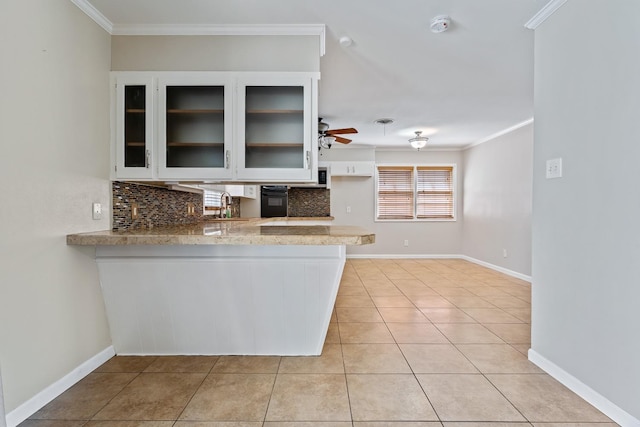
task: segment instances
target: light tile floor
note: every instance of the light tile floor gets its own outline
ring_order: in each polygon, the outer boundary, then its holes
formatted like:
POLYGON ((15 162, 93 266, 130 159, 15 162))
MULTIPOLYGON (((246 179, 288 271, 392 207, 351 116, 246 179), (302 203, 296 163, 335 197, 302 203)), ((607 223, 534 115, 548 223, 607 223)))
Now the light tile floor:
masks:
POLYGON ((295 427, 395 427, 424 427, 531 426, 602 427, 616 424, 528 361, 525 354, 530 345, 530 284, 462 260, 348 260, 322 355, 318 357, 199 356, 187 357, 114 357, 20 425, 24 427, 295 427))

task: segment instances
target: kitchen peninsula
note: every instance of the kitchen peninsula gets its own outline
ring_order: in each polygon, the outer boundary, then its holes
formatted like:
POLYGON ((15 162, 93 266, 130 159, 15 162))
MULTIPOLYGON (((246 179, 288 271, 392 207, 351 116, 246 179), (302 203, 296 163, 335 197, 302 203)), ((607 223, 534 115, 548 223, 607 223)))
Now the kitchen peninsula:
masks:
POLYGON ((254 355, 320 355, 331 317, 346 257, 346 245, 373 244, 376 236, 359 227, 324 225, 331 222, 317 218, 274 218, 208 222, 196 224, 123 231, 105 231, 67 235, 67 244, 96 246, 96 259, 116 354, 151 354, 156 355, 199 354, 216 355, 231 354, 254 355))

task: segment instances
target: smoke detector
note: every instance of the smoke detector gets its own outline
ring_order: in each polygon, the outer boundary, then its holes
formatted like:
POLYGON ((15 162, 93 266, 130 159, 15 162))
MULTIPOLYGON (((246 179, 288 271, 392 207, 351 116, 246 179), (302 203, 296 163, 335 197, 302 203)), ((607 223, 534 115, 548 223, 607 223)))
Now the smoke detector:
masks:
POLYGON ((350 37, 346 36, 342 36, 339 40, 339 44, 344 47, 348 47, 352 45, 353 41, 350 37))
POLYGON ((440 15, 433 18, 430 25, 430 28, 433 33, 440 33, 444 32, 448 30, 451 24, 451 20, 449 16, 445 15, 440 15))

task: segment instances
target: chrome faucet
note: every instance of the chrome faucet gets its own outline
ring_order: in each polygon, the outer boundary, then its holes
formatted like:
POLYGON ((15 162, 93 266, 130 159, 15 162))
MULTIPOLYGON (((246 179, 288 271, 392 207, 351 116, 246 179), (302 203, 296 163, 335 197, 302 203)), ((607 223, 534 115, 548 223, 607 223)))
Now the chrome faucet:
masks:
POLYGON ((227 209, 231 209, 229 207, 232 203, 232 198, 230 194, 230 193, 226 192, 226 191, 221 194, 220 207, 220 218, 225 218, 226 216, 227 209))

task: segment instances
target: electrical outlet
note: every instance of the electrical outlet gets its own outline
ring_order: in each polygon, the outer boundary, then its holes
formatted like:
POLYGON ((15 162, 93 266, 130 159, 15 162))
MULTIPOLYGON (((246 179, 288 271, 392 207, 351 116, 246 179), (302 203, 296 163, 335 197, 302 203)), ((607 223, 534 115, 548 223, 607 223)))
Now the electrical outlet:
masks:
POLYGON ((138 219, 139 213, 139 208, 137 203, 133 202, 132 204, 131 202, 131 219, 136 220, 134 219, 138 219))
POLYGON ((404 246, 407 247, 409 246, 409 241, 410 240, 406 239, 404 241, 404 246))
POLYGON ((93 220, 98 220, 102 219, 102 210, 101 203, 93 203, 92 206, 92 216, 93 220))
POLYGON ((346 209, 346 213, 349 214, 351 213, 351 206, 347 206, 346 209))
POLYGON ((508 255, 507 249, 503 249, 503 256, 505 259, 508 255))
POLYGON ((195 205, 192 203, 187 203, 187 216, 194 216, 195 214, 195 205))

